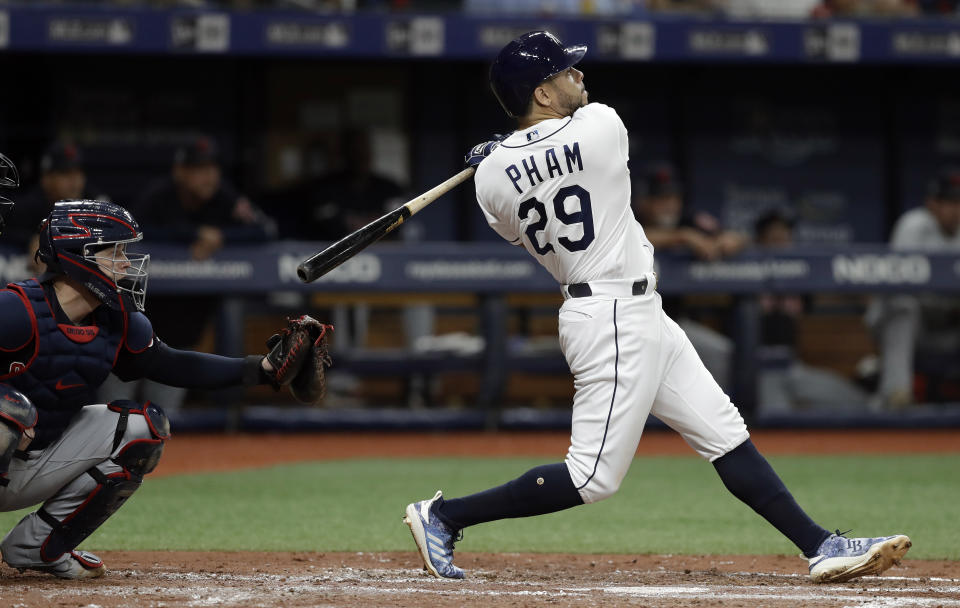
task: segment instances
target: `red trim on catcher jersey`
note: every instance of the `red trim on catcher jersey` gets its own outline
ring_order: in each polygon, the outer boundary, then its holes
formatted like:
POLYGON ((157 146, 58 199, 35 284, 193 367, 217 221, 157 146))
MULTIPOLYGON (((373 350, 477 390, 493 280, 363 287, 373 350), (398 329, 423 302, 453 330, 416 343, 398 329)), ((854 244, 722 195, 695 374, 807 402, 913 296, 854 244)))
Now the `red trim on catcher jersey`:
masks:
MULTIPOLYGON (((120 312, 122 316, 123 324, 123 337, 118 343, 116 351, 113 359, 112 366, 115 366, 121 350, 127 338, 128 325, 129 321, 129 315, 125 308, 123 296, 118 291, 116 294, 120 307, 120 312)), ((116 282, 109 279, 103 274, 83 265, 76 261, 67 257, 61 253, 57 253, 58 257, 61 261, 65 261, 70 263, 94 274, 111 284, 116 288, 116 282)))
POLYGON ((9 348, 5 348, 4 346, 0 346, 0 351, 7 352, 16 352, 26 347, 36 336, 36 320, 34 316, 32 307, 24 294, 14 285, 9 285, 5 291, 9 291, 17 295, 23 301, 26 310, 32 319, 32 326, 34 330, 31 334, 20 346, 9 348))
MULTIPOLYGON (((0 380, 4 380, 20 374, 30 367, 37 357, 39 353, 39 345, 37 320, 35 312, 25 292, 21 286, 10 284, 9 288, 17 293, 23 301, 30 318, 32 331, 30 340, 34 341, 34 347, 33 354, 27 362, 23 363, 14 370, 13 367, 16 362, 11 364, 11 369, 0 376, 0 380)), ((21 348, 25 348, 29 343, 29 339, 21 348)), ((5 351, 9 353, 14 351, 5 351)))

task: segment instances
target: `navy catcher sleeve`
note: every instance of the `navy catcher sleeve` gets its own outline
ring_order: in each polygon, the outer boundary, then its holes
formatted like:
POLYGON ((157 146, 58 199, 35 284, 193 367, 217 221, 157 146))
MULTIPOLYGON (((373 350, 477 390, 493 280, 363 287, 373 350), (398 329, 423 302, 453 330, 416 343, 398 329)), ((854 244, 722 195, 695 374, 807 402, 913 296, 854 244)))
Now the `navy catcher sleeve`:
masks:
POLYGON ((147 378, 164 384, 186 388, 216 389, 233 386, 262 384, 267 382, 260 366, 261 356, 251 356, 244 358, 236 358, 197 352, 173 349, 154 336, 151 345, 138 353, 123 349, 114 368, 114 373, 123 380, 127 381, 140 378, 147 378))

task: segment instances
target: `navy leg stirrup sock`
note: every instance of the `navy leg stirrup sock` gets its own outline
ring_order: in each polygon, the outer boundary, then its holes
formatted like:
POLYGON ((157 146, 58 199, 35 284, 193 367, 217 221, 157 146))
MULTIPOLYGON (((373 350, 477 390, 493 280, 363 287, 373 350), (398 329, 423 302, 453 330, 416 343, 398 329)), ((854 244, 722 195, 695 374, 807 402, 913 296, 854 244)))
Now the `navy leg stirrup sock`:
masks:
POLYGON ((738 447, 716 460, 713 464, 727 489, 735 496, 748 505, 800 548, 807 557, 812 557, 820 545, 831 533, 812 521, 796 502, 783 483, 766 460, 757 450, 750 438, 738 447))
POLYGON ((449 526, 456 529, 485 522, 508 518, 525 517, 549 513, 584 504, 571 479, 565 462, 535 467, 520 477, 500 486, 465 497, 447 500, 436 506, 436 515, 449 526))

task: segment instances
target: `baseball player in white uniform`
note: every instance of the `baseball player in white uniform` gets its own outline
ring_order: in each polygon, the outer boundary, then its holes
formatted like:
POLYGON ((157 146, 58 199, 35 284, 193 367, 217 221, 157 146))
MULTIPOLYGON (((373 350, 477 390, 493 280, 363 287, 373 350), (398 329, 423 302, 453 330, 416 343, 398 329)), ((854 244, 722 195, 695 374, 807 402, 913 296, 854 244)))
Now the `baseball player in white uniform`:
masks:
POLYGON ((809 560, 809 574, 817 582, 837 582, 884 571, 902 558, 912 543, 906 535, 854 539, 831 533, 809 519, 753 444, 741 415, 701 362, 682 329, 662 311, 653 261, 654 249, 631 212, 627 130, 612 107, 589 102, 582 72, 573 67, 587 53, 584 46, 565 47, 551 33, 528 32, 503 48, 490 70, 491 86, 507 113, 517 119, 518 130, 501 140, 476 145, 466 156, 466 166, 474 166, 477 199, 491 227, 510 243, 523 247, 557 279, 565 299, 559 313, 559 341, 575 381, 571 443, 564 462, 537 467, 504 485, 461 498, 445 500, 439 490, 433 498, 408 505, 405 518, 429 573, 439 577, 462 578, 465 572, 453 563, 453 544, 462 528, 487 521, 548 513, 608 498, 618 489, 634 457, 647 417, 652 413, 682 436, 699 455, 712 462, 726 487, 795 543, 809 560))

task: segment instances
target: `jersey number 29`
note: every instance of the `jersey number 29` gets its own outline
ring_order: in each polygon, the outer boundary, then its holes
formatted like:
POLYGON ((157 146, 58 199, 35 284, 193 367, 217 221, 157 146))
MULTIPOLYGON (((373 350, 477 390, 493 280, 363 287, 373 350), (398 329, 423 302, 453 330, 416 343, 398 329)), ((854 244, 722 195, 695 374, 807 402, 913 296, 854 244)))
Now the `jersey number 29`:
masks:
MULTIPOLYGON (((568 226, 582 224, 583 234, 579 240, 571 240, 564 236, 558 237, 558 243, 570 252, 583 251, 592 243, 595 237, 590 196, 589 192, 577 184, 561 188, 553 199, 554 214, 559 221, 568 226), (563 204, 568 197, 576 197, 580 204, 580 210, 569 214, 563 204)), ((554 251, 553 245, 548 241, 541 246, 536 232, 544 230, 548 220, 545 204, 534 197, 523 201, 518 207, 518 215, 521 220, 526 220, 531 210, 535 210, 539 217, 538 221, 532 223, 526 228, 525 232, 536 252, 541 256, 554 251)))

